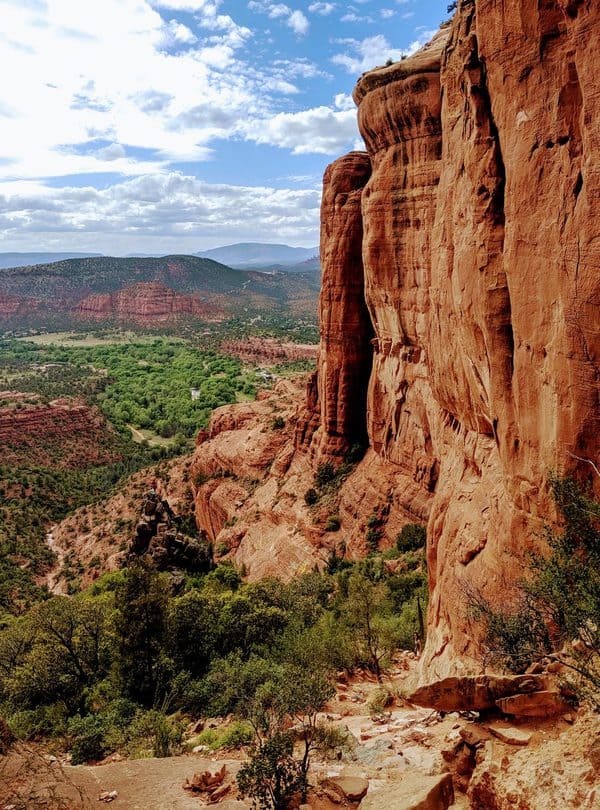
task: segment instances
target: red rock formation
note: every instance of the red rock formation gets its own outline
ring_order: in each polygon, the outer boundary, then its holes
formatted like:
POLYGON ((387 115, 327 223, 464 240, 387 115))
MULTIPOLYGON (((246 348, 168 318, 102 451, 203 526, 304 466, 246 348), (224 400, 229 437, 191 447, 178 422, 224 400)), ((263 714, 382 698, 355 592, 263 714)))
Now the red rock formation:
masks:
POLYGON ((370 439, 375 450, 404 474, 422 464, 428 488, 433 491, 428 533, 431 598, 426 667, 440 673, 474 651, 466 618, 465 584, 483 589, 492 601, 504 598, 506 584, 520 576, 524 548, 530 547, 541 518, 551 517, 546 481, 549 470, 580 467, 571 454, 596 460, 599 451, 598 364, 599 253, 594 247, 600 228, 590 203, 598 191, 598 131, 592 124, 598 105, 592 54, 599 52, 600 11, 587 3, 540 8, 533 0, 477 4, 464 0, 450 30, 443 31, 428 48, 407 61, 366 74, 358 83, 359 123, 373 163, 373 175, 363 195, 366 294, 378 338, 369 401, 370 439))
POLYGON ((226 354, 236 356, 243 360, 254 363, 264 363, 273 364, 304 360, 315 360, 319 346, 311 344, 301 344, 285 342, 272 338, 249 337, 243 340, 231 340, 223 341, 220 350, 226 354))
POLYGON ((366 397, 372 359, 371 341, 373 331, 364 296, 364 278, 361 251, 363 232, 361 212, 362 191, 371 173, 371 162, 364 152, 353 152, 329 166, 324 176, 321 212, 321 243, 322 285, 320 299, 321 344, 319 353, 317 406, 320 411, 320 427, 315 442, 319 456, 341 456, 355 443, 366 444, 366 397))
POLYGON ((138 323, 158 323, 170 320, 182 315, 192 315, 208 321, 218 321, 224 318, 224 314, 213 305, 208 305, 196 296, 177 292, 159 282, 141 282, 111 293, 93 294, 80 301, 75 310, 77 316, 86 320, 103 320, 107 319, 128 320, 138 323))
MULTIPOLYGON (((118 437, 108 425, 99 410, 71 399, 59 399, 47 405, 37 404, 0 407, 0 445, 3 449, 3 464, 15 464, 34 463, 38 465, 54 465, 74 468, 120 460, 121 455, 118 449, 118 437)), ((20 396, 10 393, 9 398, 14 399, 20 396)))

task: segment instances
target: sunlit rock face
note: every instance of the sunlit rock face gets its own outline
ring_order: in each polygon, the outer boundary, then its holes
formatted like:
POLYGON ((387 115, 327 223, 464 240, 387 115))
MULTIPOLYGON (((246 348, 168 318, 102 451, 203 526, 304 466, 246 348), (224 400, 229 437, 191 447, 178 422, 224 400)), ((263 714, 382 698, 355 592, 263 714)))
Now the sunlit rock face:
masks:
POLYGON ((550 470, 577 470, 583 477, 593 477, 592 466, 575 458, 598 460, 600 428, 598 351, 600 315, 600 216, 593 206, 599 195, 598 120, 600 97, 593 63, 600 44, 600 10, 593 3, 564 1, 543 7, 533 0, 462 2, 450 26, 443 29, 425 49, 407 60, 363 74, 355 90, 360 129, 371 161, 371 175, 361 195, 365 297, 375 333, 367 409, 368 438, 375 452, 395 468, 409 515, 426 510, 428 518, 428 557, 432 594, 425 665, 431 674, 474 665, 475 649, 466 609, 466 592, 474 586, 499 603, 523 570, 524 554, 552 512, 547 483, 550 470))

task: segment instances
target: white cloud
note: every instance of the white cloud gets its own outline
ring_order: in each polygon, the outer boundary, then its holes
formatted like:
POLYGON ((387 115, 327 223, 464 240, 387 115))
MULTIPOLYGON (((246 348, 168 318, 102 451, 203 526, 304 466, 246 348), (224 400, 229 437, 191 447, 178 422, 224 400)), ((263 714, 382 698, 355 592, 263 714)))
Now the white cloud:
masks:
POLYGON ((367 15, 359 15, 354 11, 350 11, 341 17, 341 22, 354 23, 373 23, 374 21, 372 17, 367 15))
POLYGON ((382 19, 389 19, 395 16, 396 14, 396 10, 388 8, 382 8, 380 11, 380 15, 382 19))
POLYGON ((120 144, 115 143, 100 149, 95 153, 101 160, 112 161, 125 157, 126 153, 125 148, 120 144))
POLYGON ((34 244, 42 249, 51 248, 58 243, 71 249, 96 249, 110 254, 135 251, 196 251, 218 240, 248 239, 272 241, 274 237, 312 244, 318 235, 320 195, 317 182, 314 188, 297 189, 209 184, 179 173, 170 173, 136 178, 104 189, 71 187, 51 189, 32 181, 0 185, 0 232, 4 244, 16 249, 34 244))
POLYGON ((165 47, 171 47, 179 43, 186 44, 191 44, 196 42, 197 38, 188 27, 174 20, 170 20, 164 27, 163 43, 165 47))
POLYGON ((305 35, 308 31, 310 25, 308 20, 302 12, 298 10, 294 10, 287 19, 287 24, 297 35, 305 35))
POLYGON ((384 35, 380 34, 369 37, 362 40, 351 39, 337 40, 337 43, 345 45, 345 53, 334 54, 331 61, 343 67, 351 74, 358 74, 385 64, 388 59, 398 61, 404 56, 412 55, 427 43, 435 33, 435 31, 424 31, 404 50, 392 47, 384 35))
POLYGON ((299 36, 303 36, 308 32, 310 25, 309 21, 302 11, 293 9, 285 4, 269 2, 269 0, 251 0, 248 3, 248 8, 253 11, 266 14, 272 19, 280 19, 299 36))
POLYGON ((331 14, 336 7, 335 3, 325 2, 312 2, 308 8, 309 12, 318 14, 324 16, 331 14))
POLYGON ((343 93, 339 93, 334 97, 334 101, 335 107, 341 110, 355 110, 355 104, 353 100, 351 95, 343 93))
POLYGON ((280 113, 268 119, 248 122, 243 128, 245 137, 260 143, 291 149, 294 154, 316 153, 336 155, 350 144, 357 135, 356 113, 354 108, 335 111, 325 106, 321 106, 295 113, 280 113))

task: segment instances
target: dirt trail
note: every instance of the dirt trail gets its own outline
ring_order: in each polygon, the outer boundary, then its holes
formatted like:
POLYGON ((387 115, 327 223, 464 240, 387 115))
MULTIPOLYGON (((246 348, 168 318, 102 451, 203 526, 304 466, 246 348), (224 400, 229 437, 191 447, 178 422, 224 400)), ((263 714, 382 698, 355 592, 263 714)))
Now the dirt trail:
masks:
MULTIPOLYGON (((227 765, 230 782, 240 766, 240 761, 223 759, 216 761, 192 754, 160 759, 153 758, 121 761, 95 766, 65 766, 65 775, 91 799, 96 801, 102 792, 116 790, 118 796, 109 806, 115 810, 197 810, 204 805, 199 797, 189 794, 182 787, 186 780, 192 778, 194 773, 206 770, 215 771, 223 764, 227 765)), ((250 804, 234 801, 224 801, 218 805, 221 810, 233 810, 237 808, 250 808, 250 804)), ((99 802, 98 807, 105 806, 99 802)))

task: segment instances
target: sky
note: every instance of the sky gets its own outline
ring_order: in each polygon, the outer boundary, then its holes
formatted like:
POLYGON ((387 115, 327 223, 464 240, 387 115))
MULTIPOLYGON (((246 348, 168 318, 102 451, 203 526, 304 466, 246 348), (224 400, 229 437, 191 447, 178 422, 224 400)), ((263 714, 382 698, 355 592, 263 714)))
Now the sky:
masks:
POLYGON ((306 247, 317 246, 322 175, 328 163, 351 149, 362 148, 351 93, 357 78, 364 71, 418 50, 447 17, 448 0, 289 0, 285 3, 268 0, 0 0, 0 251, 86 251, 117 255, 133 253, 189 253, 241 241, 281 242, 306 247))

